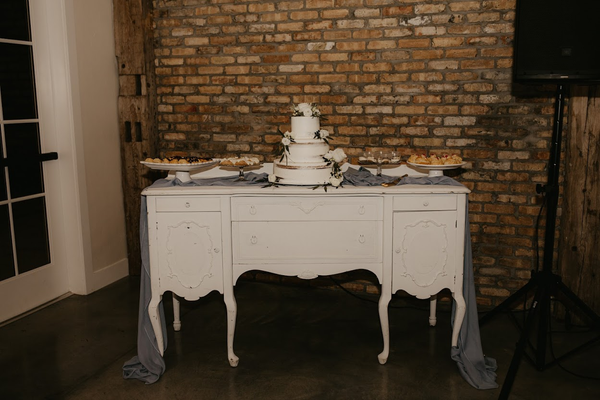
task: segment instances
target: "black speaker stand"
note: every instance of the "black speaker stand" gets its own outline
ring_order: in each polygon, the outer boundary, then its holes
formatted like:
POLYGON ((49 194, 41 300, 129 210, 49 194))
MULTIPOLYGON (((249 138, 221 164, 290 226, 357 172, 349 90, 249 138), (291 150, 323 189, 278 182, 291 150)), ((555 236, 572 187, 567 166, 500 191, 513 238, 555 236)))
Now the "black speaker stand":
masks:
POLYGON ((567 301, 565 305, 569 311, 573 310, 582 313, 591 320, 591 328, 600 329, 600 317, 563 283, 560 277, 552 272, 553 265, 556 218, 559 194, 559 188, 558 181, 559 177, 565 88, 564 84, 558 84, 555 102, 554 122, 548 171, 548 184, 538 187, 538 192, 543 192, 546 197, 547 206, 543 261, 542 271, 533 271, 530 280, 523 287, 481 318, 479 325, 483 325, 500 312, 506 311, 519 300, 527 300, 532 292, 534 292, 533 300, 524 323, 510 366, 503 384, 499 399, 507 399, 509 395, 522 358, 525 354, 525 349, 528 345, 533 349, 534 357, 530 359, 537 369, 541 371, 596 341, 600 340, 600 335, 557 358, 550 363, 546 363, 546 359, 551 311, 551 300, 555 297, 561 297, 567 301), (537 336, 537 344, 535 348, 531 343, 530 338, 533 333, 537 336))

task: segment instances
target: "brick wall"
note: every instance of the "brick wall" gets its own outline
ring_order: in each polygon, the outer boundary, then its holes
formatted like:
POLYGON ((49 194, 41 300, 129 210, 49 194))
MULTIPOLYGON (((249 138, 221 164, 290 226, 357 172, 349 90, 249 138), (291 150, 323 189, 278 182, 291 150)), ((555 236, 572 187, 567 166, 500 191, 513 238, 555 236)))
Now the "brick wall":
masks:
MULTIPOLYGON (((520 87, 511 83, 512 51, 515 0, 269 0, 154 0, 154 22, 158 109, 157 120, 162 155, 187 154, 214 157, 250 155, 272 162, 280 139, 277 130, 289 130, 290 105, 302 102, 316 102, 328 118, 322 125, 335 135, 331 144, 355 158, 365 150, 394 149, 406 155, 416 152, 458 153, 473 166, 455 177, 471 189, 470 212, 478 300, 484 305, 494 305, 526 282, 535 263, 535 219, 540 207, 534 184, 545 181, 553 110, 553 87, 520 87)), ((369 278, 347 284, 353 288, 373 292, 369 278)))

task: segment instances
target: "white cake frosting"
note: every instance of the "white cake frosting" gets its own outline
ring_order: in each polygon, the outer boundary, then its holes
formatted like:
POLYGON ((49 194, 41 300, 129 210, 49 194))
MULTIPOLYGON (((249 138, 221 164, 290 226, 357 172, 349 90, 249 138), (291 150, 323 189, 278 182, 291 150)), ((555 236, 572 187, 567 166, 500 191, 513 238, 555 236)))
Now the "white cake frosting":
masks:
POLYGON ((316 116, 291 116, 291 132, 285 132, 284 137, 289 138, 290 142, 286 147, 281 158, 273 163, 274 173, 282 184, 311 185, 327 184, 331 176, 331 167, 324 157, 329 151, 329 145, 323 138, 328 137, 328 132, 320 129, 320 119, 316 116))
POLYGON ((299 142, 290 144, 288 154, 281 163, 287 163, 287 165, 316 165, 314 164, 321 165, 324 163, 323 157, 329 150, 329 145, 319 139, 318 141, 299 143, 299 142))
POLYGON ((314 140, 315 132, 320 131, 320 120, 318 117, 296 116, 292 116, 291 119, 291 133, 294 139, 298 142, 308 140, 314 140))

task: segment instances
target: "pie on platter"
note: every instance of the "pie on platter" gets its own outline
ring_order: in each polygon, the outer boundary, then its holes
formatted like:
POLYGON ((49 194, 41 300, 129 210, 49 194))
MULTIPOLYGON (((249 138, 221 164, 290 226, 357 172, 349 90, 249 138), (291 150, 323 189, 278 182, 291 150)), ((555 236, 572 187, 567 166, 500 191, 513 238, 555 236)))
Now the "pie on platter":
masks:
POLYGON ((206 169, 217 164, 220 160, 192 157, 182 157, 176 156, 178 157, 162 158, 164 159, 156 158, 148 158, 140 163, 151 169, 157 170, 174 171, 176 172, 175 176, 183 182, 191 181, 190 171, 198 169, 206 169))
POLYGON ((425 155, 420 155, 412 154, 407 161, 407 164, 415 168, 428 171, 428 177, 443 176, 443 171, 461 168, 467 164, 467 163, 463 161, 461 157, 456 155, 446 155, 438 156, 434 154, 428 157, 425 155))

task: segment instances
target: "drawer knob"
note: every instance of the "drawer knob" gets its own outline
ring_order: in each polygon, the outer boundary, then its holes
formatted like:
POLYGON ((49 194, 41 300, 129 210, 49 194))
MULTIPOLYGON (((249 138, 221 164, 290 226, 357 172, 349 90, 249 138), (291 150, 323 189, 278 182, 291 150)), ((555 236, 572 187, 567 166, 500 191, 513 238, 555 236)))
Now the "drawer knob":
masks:
POLYGON ((365 208, 362 204, 359 208, 358 212, 360 215, 364 215, 365 213, 365 208))
POLYGON ((220 248, 214 248, 214 252, 217 253, 219 253, 220 252, 220 248))
POLYGON ((256 207, 252 205, 253 206, 250 206, 249 212, 251 215, 255 215, 257 212, 256 207))
POLYGON ((400 248, 396 248, 395 251, 397 254, 401 253, 401 249, 400 248))
POLYGON ((191 204, 188 202, 186 202, 185 205, 186 208, 190 208, 191 204))
POLYGON ((429 207, 429 202, 427 201, 423 201, 423 206, 427 207, 428 205, 429 207))
POLYGON ((253 235, 250 240, 251 244, 256 244, 257 242, 257 237, 254 235, 253 235))
POLYGON ((363 244, 364 242, 365 244, 365 236, 361 234, 358 239, 359 243, 363 244))

